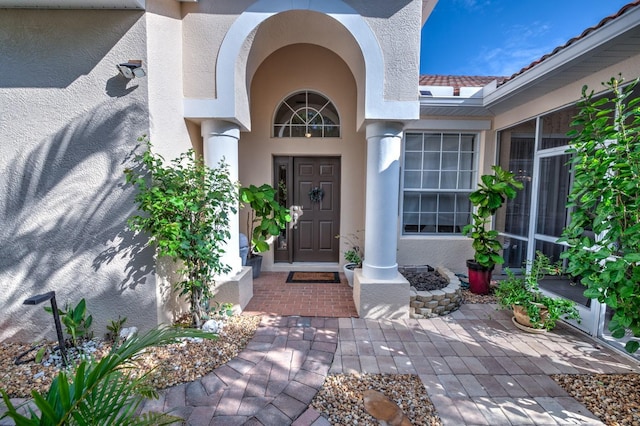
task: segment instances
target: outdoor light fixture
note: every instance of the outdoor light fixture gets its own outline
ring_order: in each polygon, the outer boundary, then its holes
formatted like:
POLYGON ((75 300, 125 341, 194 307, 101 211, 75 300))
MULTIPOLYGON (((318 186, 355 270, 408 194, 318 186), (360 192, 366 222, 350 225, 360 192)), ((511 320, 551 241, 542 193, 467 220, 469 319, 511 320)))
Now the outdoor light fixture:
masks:
POLYGON ((116 65, 116 67, 122 76, 128 79, 139 78, 146 76, 146 71, 142 67, 142 60, 130 60, 127 62, 116 65))
POLYGON ((55 291, 50 291, 50 292, 30 297, 23 302, 23 304, 28 305, 36 305, 40 304, 49 300, 51 301, 51 306, 54 319, 59 346, 62 359, 63 365, 67 366, 68 364, 66 356, 66 351, 58 309, 56 300, 55 295, 55 291))

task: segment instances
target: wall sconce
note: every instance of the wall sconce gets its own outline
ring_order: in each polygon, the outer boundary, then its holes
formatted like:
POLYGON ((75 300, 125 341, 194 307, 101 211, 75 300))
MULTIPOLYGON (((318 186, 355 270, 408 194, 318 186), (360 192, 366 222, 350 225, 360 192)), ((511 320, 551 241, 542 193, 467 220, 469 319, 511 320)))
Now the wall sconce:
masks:
POLYGON ((127 62, 116 65, 116 67, 122 76, 128 79, 139 78, 146 76, 146 71, 142 67, 142 60, 130 60, 127 62))

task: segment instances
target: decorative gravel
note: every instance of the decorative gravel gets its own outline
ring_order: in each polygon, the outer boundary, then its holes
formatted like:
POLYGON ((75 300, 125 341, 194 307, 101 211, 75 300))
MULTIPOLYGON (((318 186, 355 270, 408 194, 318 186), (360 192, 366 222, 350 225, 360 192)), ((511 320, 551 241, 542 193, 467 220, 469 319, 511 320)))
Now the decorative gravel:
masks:
POLYGON ((607 425, 625 425, 636 426, 640 425, 640 374, 601 374, 565 375, 551 375, 553 379, 571 395, 586 406, 596 416, 607 425))
MULTIPOLYGON (((322 388, 310 404, 334 425, 378 425, 377 421, 364 411, 362 395, 365 390, 372 389, 380 391, 400 406, 414 425, 442 425, 419 378, 414 375, 383 375, 365 374, 353 375, 328 375, 322 388)), ((150 348, 140 359, 140 374, 155 368, 150 378, 158 389, 193 380, 204 375, 233 358, 243 349, 255 333, 260 321, 260 316, 236 316, 230 318, 218 340, 205 340, 201 342, 186 341, 162 347, 150 348)), ((552 375, 555 381, 605 423, 612 426, 623 425, 640 426, 640 374, 589 374, 585 375, 552 375)), ((0 346, 0 387, 6 390, 11 397, 29 397, 32 389, 45 392, 58 371, 56 367, 31 362, 20 365, 14 365, 14 358, 32 346, 3 342, 0 346)), ((496 303, 493 295, 475 295, 464 289, 465 303, 496 303)), ((111 348, 107 343, 97 342, 94 357, 99 358, 111 348)))
POLYGON ((323 387, 314 398, 311 403, 312 407, 323 415, 334 425, 379 425, 378 421, 365 411, 362 394, 369 389, 377 390, 399 405, 414 426, 441 426, 442 422, 437 415, 423 385, 418 376, 406 374, 401 375, 363 374, 329 374, 326 379, 323 387))
POLYGON ((490 290, 490 293, 485 295, 480 295, 472 293, 469 289, 462 289, 462 293, 463 303, 468 304, 497 304, 497 299, 493 294, 493 290, 490 290))
POLYGON ((447 287, 449 281, 433 268, 429 267, 429 271, 418 272, 410 271, 403 271, 402 274, 409 282, 411 286, 416 288, 419 291, 429 291, 438 290, 447 287))
MULTIPOLYGON (((152 370, 150 377, 152 383, 158 390, 201 377, 227 362, 241 352, 253 336, 261 320, 260 316, 235 316, 228 319, 217 340, 206 339, 194 341, 188 340, 160 347, 149 348, 137 360, 139 366, 138 375, 152 370)), ((2 342, 0 346, 0 388, 6 390, 11 397, 30 397, 31 389, 45 393, 58 372, 58 368, 45 362, 37 364, 33 361, 19 365, 14 364, 15 357, 29 349, 32 345, 2 342)), ((97 342, 97 348, 93 355, 98 360, 110 351, 111 345, 106 342, 97 342)), ((35 352, 26 358, 35 356, 35 352)))

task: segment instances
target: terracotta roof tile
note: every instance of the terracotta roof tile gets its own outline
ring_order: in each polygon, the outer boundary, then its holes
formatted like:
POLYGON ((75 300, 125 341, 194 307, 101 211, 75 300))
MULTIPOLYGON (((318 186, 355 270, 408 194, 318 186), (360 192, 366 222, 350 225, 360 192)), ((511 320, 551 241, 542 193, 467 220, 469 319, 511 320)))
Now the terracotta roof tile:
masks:
POLYGON ((497 80, 499 85, 506 77, 494 76, 465 76, 443 75, 421 75, 419 82, 420 86, 439 86, 454 87, 454 96, 458 96, 461 87, 483 87, 494 80, 497 80))

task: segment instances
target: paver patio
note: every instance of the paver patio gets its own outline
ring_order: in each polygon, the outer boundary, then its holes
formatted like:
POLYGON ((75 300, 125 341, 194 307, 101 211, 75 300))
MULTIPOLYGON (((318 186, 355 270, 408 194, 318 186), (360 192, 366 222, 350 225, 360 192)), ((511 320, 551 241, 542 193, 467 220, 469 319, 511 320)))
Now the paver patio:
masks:
POLYGON ((253 340, 237 358, 201 380, 164 391, 160 400, 149 402, 144 409, 162 409, 183 415, 191 425, 241 424, 286 425, 327 425, 327 421, 308 406, 327 373, 411 373, 419 376, 445 425, 536 425, 579 424, 603 424, 548 376, 557 373, 626 373, 639 371, 637 364, 589 339, 568 325, 560 324, 554 332, 538 335, 524 333, 515 328, 507 311, 496 311, 494 305, 469 304, 447 317, 427 320, 375 321, 352 318, 325 318, 265 316, 253 340))
MULTIPOLYGON (((330 423, 308 406, 328 373, 411 373, 419 376, 445 425, 550 425, 575 424, 596 425, 602 423, 551 379, 549 375, 560 373, 619 373, 640 372, 638 364, 592 340, 566 324, 560 324, 553 332, 541 335, 523 333, 512 324, 510 312, 496 310, 494 305, 466 304, 449 316, 423 320, 375 321, 356 318, 337 318, 264 315, 255 336, 239 356, 199 380, 162 391, 160 399, 146 402, 142 410, 161 410, 182 416, 189 425, 274 425, 317 426, 330 423)), ((253 309, 258 311, 262 308, 256 304, 253 309)))

